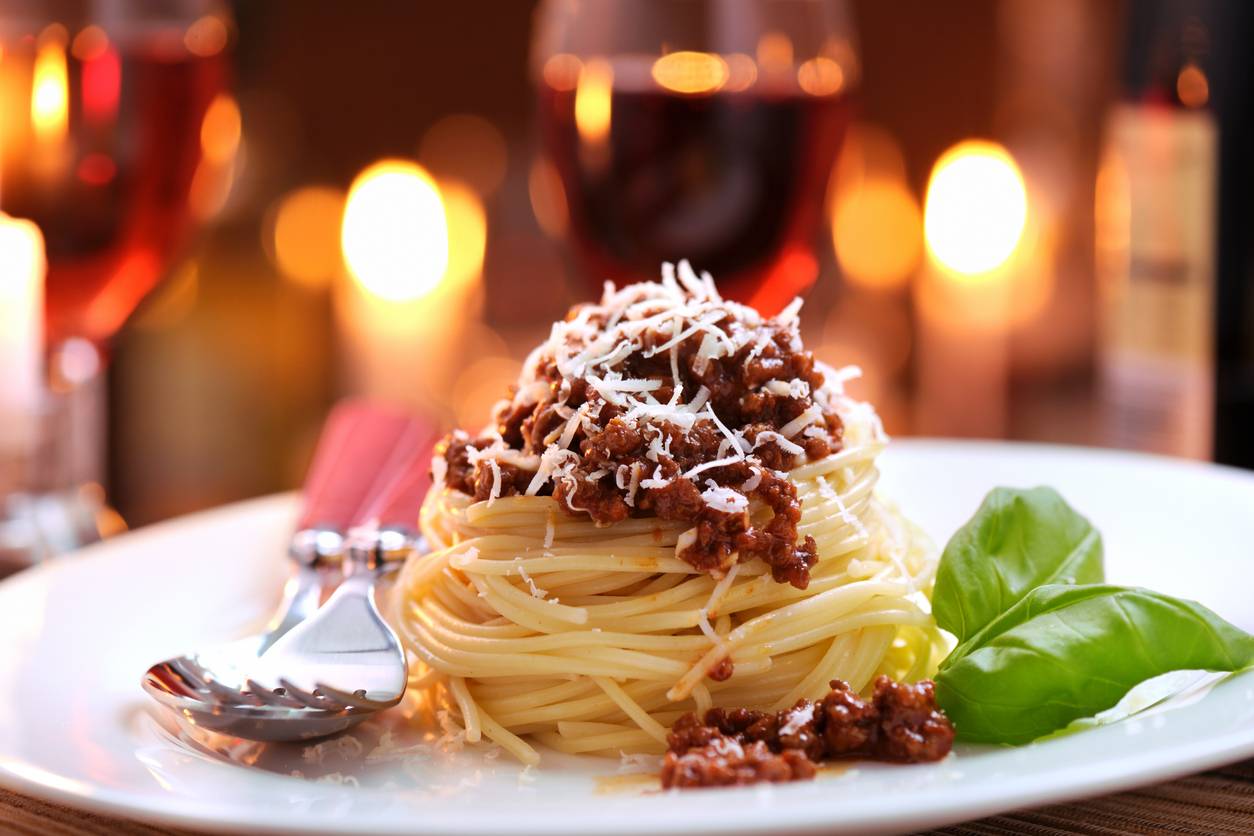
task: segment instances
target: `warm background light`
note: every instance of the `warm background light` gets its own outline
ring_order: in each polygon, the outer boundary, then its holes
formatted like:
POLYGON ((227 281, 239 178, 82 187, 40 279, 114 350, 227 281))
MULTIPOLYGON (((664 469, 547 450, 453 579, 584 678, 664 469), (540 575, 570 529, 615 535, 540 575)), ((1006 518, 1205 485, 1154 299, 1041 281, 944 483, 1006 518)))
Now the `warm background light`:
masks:
POLYGON ((42 314, 46 265, 44 239, 38 227, 30 221, 14 219, 0 212, 0 383, 0 454, 12 451, 27 452, 37 437, 37 420, 42 398, 43 321, 42 314))
POLYGON ((89 25, 81 30, 72 41, 71 52, 78 60, 86 62, 94 60, 102 55, 110 46, 108 36, 101 27, 96 25, 89 25))
POLYGON ((314 287, 325 285, 339 270, 342 264, 339 234, 345 199, 342 190, 328 187, 311 186, 296 190, 284 196, 271 211, 271 246, 267 248, 272 254, 277 267, 287 277, 299 283, 314 287))
POLYGON ((483 267, 487 235, 487 221, 484 208, 475 189, 456 181, 442 181, 437 184, 444 208, 448 238, 448 260, 445 277, 448 284, 457 287, 464 287, 478 279, 483 267))
POLYGON ((1187 107, 1194 108, 1204 107, 1209 102, 1209 83, 1206 75, 1202 69, 1196 65, 1191 63, 1184 66, 1178 74, 1176 86, 1178 99, 1187 107))
POLYGON ((908 183, 903 153, 896 138, 883 127, 862 122, 851 128, 836 164, 831 191, 831 229, 834 251, 844 278, 853 286, 877 290, 903 287, 911 278, 922 252, 922 220, 918 202, 908 183))
POLYGON ((959 275, 976 276, 995 270, 1010 258, 1022 236, 1027 216, 1027 196, 1023 177, 1013 158, 1002 146, 987 141, 969 140, 960 143, 943 154, 933 168, 925 197, 924 230, 927 247, 939 264, 959 275))
POLYGON ((242 124, 239 106, 233 96, 223 93, 213 99, 203 117, 200 134, 202 157, 194 173, 189 196, 189 204, 192 211, 198 218, 205 220, 217 215, 227 203, 235 177, 235 165, 242 141, 242 124))
POLYGON ((494 406, 508 390, 509 386, 517 381, 520 365, 518 361, 509 357, 486 354, 470 361, 453 385, 450 399, 452 409, 456 417, 457 425, 475 431, 484 425, 494 406))
POLYGON ((221 18, 215 15, 206 15, 195 21, 187 30, 184 36, 184 44, 190 53, 199 57, 210 57, 219 53, 226 47, 229 36, 229 32, 225 23, 221 18))
POLYGON ((820 96, 834 95, 844 86, 844 73, 838 62, 826 57, 820 56, 806 61, 798 68, 798 82, 803 91, 811 95, 820 96))
POLYGON ((583 66, 582 62, 577 56, 569 54, 558 54, 549 58, 545 63, 541 74, 546 84, 555 91, 566 92, 576 89, 583 66))
POLYGON ((212 102, 207 110, 202 124, 201 137, 202 152, 208 160, 220 164, 229 162, 234 156, 239 146, 241 135, 241 117, 239 108, 234 98, 228 94, 220 94, 212 102))
POLYGON ((40 35, 38 49, 33 70, 31 105, 31 120, 37 139, 43 144, 59 143, 66 137, 68 123, 68 87, 66 57, 67 32, 58 24, 52 24, 40 35))
POLYGON ((102 127, 107 125, 116 117, 121 91, 121 64, 119 54, 109 41, 103 30, 90 25, 75 37, 72 48, 74 56, 81 61, 81 102, 83 114, 86 120, 102 127))
POLYGON ((714 92, 722 88, 729 78, 729 66, 721 57, 709 53, 693 51, 679 51, 662 56, 653 63, 651 73, 654 80, 661 87, 682 94, 705 94, 714 92))
POLYGON ((590 145, 600 144, 608 137, 611 121, 613 70, 607 61, 597 59, 586 62, 580 74, 575 99, 575 119, 578 132, 582 140, 590 145))
POLYGON ((794 51, 792 42, 788 36, 781 32, 771 31, 763 34, 758 41, 756 51, 757 62, 762 71, 768 74, 773 74, 789 72, 792 68, 794 57, 794 51))
POLYGON ((350 187, 341 229, 341 244, 346 265, 354 278, 372 294, 385 300, 404 301, 417 299, 433 291, 449 266, 448 226, 438 186, 428 173, 417 164, 398 160, 385 160, 369 167, 359 175, 350 187))
POLYGON ((563 185, 559 175, 552 163, 545 157, 537 156, 530 167, 528 181, 528 191, 531 204, 537 223, 543 232, 553 238, 560 239, 565 235, 569 221, 568 206, 563 185))
POLYGON ((725 57, 728 70, 728 78, 722 89, 728 92, 740 92, 748 89, 756 82, 758 73, 757 64, 751 56, 743 53, 733 53, 725 57))
POLYGON ((920 217, 918 205, 904 182, 878 176, 867 179, 838 196, 833 209, 832 234, 837 259, 847 280, 863 286, 880 288, 904 286, 918 261, 921 252, 920 217))

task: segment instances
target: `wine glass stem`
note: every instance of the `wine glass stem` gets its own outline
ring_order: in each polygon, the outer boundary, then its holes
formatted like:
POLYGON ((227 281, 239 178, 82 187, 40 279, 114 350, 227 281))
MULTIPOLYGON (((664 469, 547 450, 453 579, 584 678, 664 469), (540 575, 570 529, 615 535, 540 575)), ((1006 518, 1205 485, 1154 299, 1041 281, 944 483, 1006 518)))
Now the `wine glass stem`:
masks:
POLYGON ((63 523, 49 523, 51 529, 45 534, 54 553, 80 547, 101 538, 97 519, 104 509, 105 444, 107 436, 107 405, 106 368, 100 350, 88 340, 72 337, 54 348, 49 361, 51 390, 49 430, 42 452, 44 478, 33 489, 62 508, 63 523))
POLYGON ((97 374, 73 387, 64 396, 63 439, 64 448, 60 457, 62 483, 56 487, 68 488, 91 484, 103 485, 105 461, 104 443, 107 434, 106 391, 106 374, 102 368, 97 374))

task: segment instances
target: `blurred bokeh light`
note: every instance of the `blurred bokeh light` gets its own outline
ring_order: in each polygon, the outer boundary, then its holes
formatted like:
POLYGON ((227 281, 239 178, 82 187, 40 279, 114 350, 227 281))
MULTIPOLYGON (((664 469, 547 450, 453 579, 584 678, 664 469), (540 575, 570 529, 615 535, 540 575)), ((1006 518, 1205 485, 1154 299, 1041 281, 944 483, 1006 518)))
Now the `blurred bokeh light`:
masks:
POLYGON ((908 183, 902 151, 894 137, 881 127, 863 124, 851 129, 836 165, 832 186, 831 231, 835 255, 845 278, 856 286, 878 289, 900 288, 908 284, 918 264, 923 245, 921 215, 918 203, 908 183))
POLYGON ((419 298, 432 291, 444 275, 449 263, 448 225, 439 189, 434 179, 416 163, 398 160, 385 160, 370 166, 359 175, 349 189, 342 221, 341 240, 345 262, 352 276, 366 289, 379 298, 395 301, 407 301, 419 298))
POLYGON ((33 71, 32 95, 30 101, 30 119, 36 137, 44 148, 65 141, 68 124, 68 78, 66 58, 67 31, 59 24, 51 24, 40 34, 33 71))
POLYGON ((929 181, 925 200, 924 229, 928 249, 941 265, 962 276, 977 277, 989 273, 1004 264, 1014 251, 1022 236, 1027 217, 1026 187, 1019 167, 1006 149, 995 143, 979 140, 966 140, 946 151, 935 163, 929 181))
POLYGON ((282 197, 269 212, 262 231, 269 241, 267 248, 283 275, 299 283, 313 287, 324 286, 336 275, 342 264, 339 234, 345 203, 345 194, 340 189, 324 186, 307 186, 292 191, 282 197))
POLYGON ((651 72, 653 80, 664 89, 683 94, 706 94, 721 90, 728 80, 730 71, 727 62, 720 56, 704 52, 690 51, 678 51, 662 56, 653 62, 651 72))
POLYGON ((580 138, 589 146, 597 146, 603 143, 609 135, 612 117, 612 87, 615 73, 607 60, 593 59, 583 65, 579 75, 575 100, 575 120, 580 138))

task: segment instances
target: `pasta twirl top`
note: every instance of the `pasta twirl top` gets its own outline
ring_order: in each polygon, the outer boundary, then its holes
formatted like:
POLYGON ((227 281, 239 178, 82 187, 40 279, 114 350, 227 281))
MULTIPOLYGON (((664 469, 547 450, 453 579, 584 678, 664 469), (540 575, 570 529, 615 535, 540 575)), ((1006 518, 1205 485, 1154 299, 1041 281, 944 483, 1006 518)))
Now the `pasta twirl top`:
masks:
POLYGON ((817 553, 812 537, 798 542, 799 505, 796 488, 783 471, 840 450, 844 433, 842 376, 816 362, 800 341, 797 318, 799 299, 773 319, 721 298, 708 274, 697 277, 685 261, 676 269, 664 264, 662 280, 616 289, 608 283, 600 304, 576 306, 529 357, 510 398, 497 404, 494 426, 477 438, 456 431, 438 447, 434 470, 438 482, 484 501, 512 494, 553 495, 563 509, 606 526, 634 515, 693 523, 680 539, 677 554, 698 569, 720 576, 738 559, 762 558, 771 568, 774 579, 805 589, 817 553))

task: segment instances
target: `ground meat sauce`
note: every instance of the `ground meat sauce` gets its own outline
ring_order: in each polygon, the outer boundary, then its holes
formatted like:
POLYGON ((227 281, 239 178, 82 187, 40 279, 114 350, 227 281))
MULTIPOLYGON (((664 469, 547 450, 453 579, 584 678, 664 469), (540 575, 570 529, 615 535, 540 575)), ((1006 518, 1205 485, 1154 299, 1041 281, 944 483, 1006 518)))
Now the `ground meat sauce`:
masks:
POLYGON ((679 718, 668 735, 669 749, 663 761, 661 776, 663 788, 684 788, 801 780, 813 777, 818 763, 831 759, 860 758, 903 763, 935 761, 944 758, 951 748, 955 732, 947 717, 936 707, 933 682, 925 681, 910 685, 882 676, 876 680, 871 700, 864 700, 839 679, 831 682, 831 692, 816 702, 801 700, 790 710, 775 712, 712 708, 700 722, 692 712, 679 718))
POLYGON ((608 291, 599 306, 577 306, 530 358, 510 398, 498 405, 493 428, 478 438, 455 432, 440 444, 444 484, 482 501, 522 493, 553 496, 571 515, 585 515, 602 526, 643 515, 690 523, 676 551, 695 568, 721 576, 737 560, 759 558, 769 565, 774 579, 804 589, 817 556, 812 537, 797 538, 801 510, 796 489, 784 473, 802 462, 821 459, 841 449, 843 427, 821 368, 800 342, 794 310, 766 320, 751 309, 721 300, 706 277, 698 278, 682 263, 679 277, 608 291))

